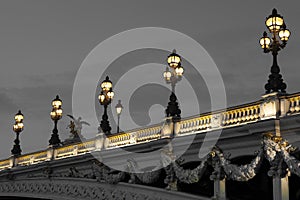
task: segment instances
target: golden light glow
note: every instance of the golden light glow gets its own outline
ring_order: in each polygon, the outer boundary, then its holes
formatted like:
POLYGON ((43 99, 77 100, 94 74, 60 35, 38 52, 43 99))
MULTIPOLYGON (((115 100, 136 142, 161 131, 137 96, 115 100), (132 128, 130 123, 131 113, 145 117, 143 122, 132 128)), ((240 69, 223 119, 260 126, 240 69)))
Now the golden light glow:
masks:
POLYGON ((107 94, 107 95, 109 99, 113 99, 114 95, 114 93, 111 89, 107 94))
POLYGON ((184 72, 184 68, 182 66, 178 66, 180 67, 175 68, 175 71, 178 76, 182 76, 184 72))
POLYGON ((276 9, 274 9, 273 8, 272 13, 266 20, 265 23, 268 28, 271 32, 279 32, 279 31, 282 27, 284 23, 283 17, 282 16, 278 14, 276 9))
POLYGON ((101 93, 98 97, 98 98, 101 104, 102 103, 103 103, 105 99, 105 96, 102 91, 101 93))
POLYGON ((269 29, 270 31, 274 31, 278 32, 283 24, 284 20, 283 22, 283 18, 276 16, 278 17, 271 17, 266 20, 266 25, 269 29))
POLYGON ((16 132, 21 132, 23 130, 24 126, 24 124, 22 123, 17 123, 13 125, 13 130, 16 132))
POLYGON ((173 53, 168 56, 167 61, 168 65, 172 68, 176 68, 179 64, 181 61, 181 59, 179 55, 175 53, 177 52, 174 50, 173 49, 173 53))
POLYGON ((53 108, 53 109, 50 113, 51 119, 54 120, 58 120, 62 118, 62 116, 63 112, 61 108, 57 109, 53 108))
POLYGON ((24 118, 23 114, 19 111, 15 116, 14 118, 16 122, 22 122, 24 118))
POLYGON ((24 126, 23 121, 24 117, 20 110, 19 110, 17 114, 16 114, 14 118, 15 120, 15 124, 13 126, 13 130, 16 132, 21 132, 23 130, 24 126))
POLYGON ((263 49, 267 49, 271 46, 269 46, 271 42, 270 38, 266 36, 265 32, 264 35, 260 40, 260 44, 263 49))
POLYGON ((279 32, 279 36, 282 41, 288 41, 288 40, 290 36, 290 31, 288 29, 284 29, 279 32))
POLYGON ((14 126, 13 124, 13 129, 16 133, 18 129, 18 126, 15 124, 14 126))
POLYGON ((52 102, 53 109, 52 110, 50 113, 51 119, 53 120, 57 120, 61 119, 62 115, 62 111, 61 107, 62 105, 62 101, 60 100, 58 94, 55 99, 52 102))
POLYGON ((54 102, 53 100, 52 106, 55 108, 59 108, 62 104, 62 102, 60 101, 55 100, 54 102))
POLYGON ((112 82, 110 81, 108 75, 105 80, 101 83, 101 88, 105 91, 109 91, 112 87, 112 82))
POLYGON ((50 115, 52 119, 55 118, 56 113, 54 112, 56 111, 52 111, 51 113, 50 111, 50 115))
POLYGON ((22 123, 17 123, 17 127, 21 129, 25 128, 24 127, 24 124, 22 123))
POLYGON ((57 117, 58 116, 62 116, 62 109, 57 109, 56 112, 57 117))
POLYGON ((60 100, 58 94, 56 97, 52 102, 52 104, 53 108, 57 108, 56 109, 61 107, 62 105, 62 101, 60 100))
POLYGON ((170 71, 168 70, 166 70, 163 74, 163 75, 165 79, 165 80, 169 81, 170 80, 172 75, 170 71))
POLYGON ((112 87, 112 83, 110 82, 102 82, 101 87, 102 89, 107 91, 112 87))

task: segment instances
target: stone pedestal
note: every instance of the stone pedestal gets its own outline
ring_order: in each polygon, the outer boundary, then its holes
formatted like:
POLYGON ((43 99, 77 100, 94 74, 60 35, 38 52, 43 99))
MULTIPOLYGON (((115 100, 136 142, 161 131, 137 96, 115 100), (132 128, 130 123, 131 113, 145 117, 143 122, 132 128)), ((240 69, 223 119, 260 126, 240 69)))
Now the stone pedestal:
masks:
POLYGON ((216 200, 226 200, 226 183, 225 179, 220 180, 216 179, 215 181, 214 179, 214 195, 213 199, 216 200))
POLYGON ((287 174, 284 178, 280 178, 279 176, 274 177, 273 180, 273 200, 289 200, 289 189, 288 176, 287 174))

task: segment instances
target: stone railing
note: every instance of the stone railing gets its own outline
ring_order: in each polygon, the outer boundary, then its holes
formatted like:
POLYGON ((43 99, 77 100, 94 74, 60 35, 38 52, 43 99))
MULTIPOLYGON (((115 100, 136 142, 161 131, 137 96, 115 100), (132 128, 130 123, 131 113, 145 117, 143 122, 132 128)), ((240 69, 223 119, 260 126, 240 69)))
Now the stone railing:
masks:
POLYGON ((222 113, 222 126, 225 127, 227 126, 239 124, 253 122, 257 121, 260 117, 260 102, 254 104, 249 106, 243 107, 236 109, 232 109, 222 113))
POLYGON ((151 140, 155 140, 160 138, 160 132, 162 128, 161 124, 160 126, 155 126, 144 129, 138 130, 136 133, 136 141, 140 143, 141 142, 146 142, 151 140))
POLYGON ((160 138, 161 134, 160 134, 162 127, 162 125, 155 125, 157 126, 153 126, 142 129, 139 129, 123 133, 121 133, 114 135, 108 137, 107 140, 105 147, 106 149, 122 146, 131 145, 139 143, 147 142, 152 140, 156 140, 160 138))
POLYGON ((108 148, 111 148, 120 146, 124 146, 127 145, 131 143, 131 135, 128 133, 120 133, 122 134, 115 135, 107 138, 107 142, 108 141, 106 146, 104 147, 108 148))
POLYGON ((296 94, 298 95, 292 95, 291 97, 287 98, 287 99, 289 103, 289 108, 288 110, 290 114, 299 113, 300 111, 300 95, 296 94))
MULTIPOLYGON (((293 115, 300 114, 300 93, 289 95, 279 95, 275 93, 265 95, 262 100, 248 104, 232 107, 227 109, 199 115, 183 119, 178 122, 176 122, 174 132, 175 137, 180 136, 184 136, 194 134, 200 134, 204 132, 209 132, 215 130, 238 126, 272 118, 283 117, 293 115), (279 112, 281 116, 277 116, 279 112)), ((165 122, 165 123, 143 128, 116 134, 107 137, 101 136, 79 143, 70 144, 68 145, 55 148, 49 148, 46 150, 14 157, 0 161, 0 170, 11 168, 15 166, 23 166, 30 165, 49 160, 56 160, 79 155, 95 151, 100 151, 104 149, 111 149, 131 145, 135 145, 151 141, 159 140, 161 138, 172 137, 170 132, 173 128, 165 122)))
POLYGON ((17 158, 15 161, 15 165, 22 166, 24 166, 34 164, 48 160, 49 160, 47 155, 47 151, 40 151, 35 153, 23 155, 18 157, 17 158))
POLYGON ((179 134, 190 133, 190 132, 201 131, 205 131, 211 128, 212 116, 213 115, 209 114, 207 115, 198 117, 184 120, 180 120, 182 121, 178 122, 179 124, 179 134))
POLYGON ((93 140, 89 140, 79 143, 72 144, 65 146, 59 147, 55 149, 54 150, 54 159, 60 159, 73 156, 80 155, 87 153, 91 151, 95 151, 96 149, 96 143, 95 139, 91 139, 93 140))
POLYGON ((74 153, 77 155, 78 154, 82 154, 87 153, 96 149, 96 141, 94 140, 88 140, 90 141, 86 141, 78 144, 77 147, 77 152, 76 149, 74 153))
POLYGON ((7 169, 12 167, 11 159, 6 159, 1 161, 0 162, 0 170, 2 170, 7 169))
POLYGON ((241 125, 247 123, 251 123, 255 122, 260 119, 260 107, 261 101, 239 107, 229 108, 228 110, 224 110, 217 112, 205 114, 198 117, 193 117, 188 119, 184 119, 179 122, 179 135, 184 134, 188 134, 192 132, 197 133, 205 132, 213 130, 221 129, 233 126, 241 125))

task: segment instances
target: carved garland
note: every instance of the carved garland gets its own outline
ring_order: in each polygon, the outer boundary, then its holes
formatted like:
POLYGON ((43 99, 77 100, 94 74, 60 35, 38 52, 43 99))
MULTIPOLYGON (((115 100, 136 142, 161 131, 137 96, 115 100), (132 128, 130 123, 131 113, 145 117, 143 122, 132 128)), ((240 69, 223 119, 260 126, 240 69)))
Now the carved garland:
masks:
POLYGON ((264 152, 263 149, 260 150, 255 158, 248 164, 239 166, 234 164, 231 164, 230 160, 226 158, 225 157, 222 151, 217 147, 216 146, 213 150, 213 156, 217 156, 220 161, 220 166, 222 167, 227 178, 232 180, 239 181, 247 181, 255 177, 261 165, 264 156, 264 152))
POLYGON ((174 162, 173 165, 176 176, 179 180, 180 181, 184 183, 190 184, 198 182, 202 176, 206 169, 207 164, 205 159, 205 161, 202 161, 196 168, 192 169, 185 169, 178 164, 178 162, 174 162))
POLYGON ((289 169, 293 174, 295 174, 300 177, 300 161, 295 158, 295 157, 290 155, 288 151, 284 148, 283 147, 281 152, 283 157, 283 158, 289 169))

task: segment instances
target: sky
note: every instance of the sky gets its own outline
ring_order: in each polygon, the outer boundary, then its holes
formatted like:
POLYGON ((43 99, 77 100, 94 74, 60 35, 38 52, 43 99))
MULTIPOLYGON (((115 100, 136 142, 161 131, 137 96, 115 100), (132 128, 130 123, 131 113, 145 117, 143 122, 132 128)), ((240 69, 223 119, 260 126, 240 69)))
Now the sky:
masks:
MULTIPOLYGON (((169 86, 164 83, 161 75, 165 69, 165 59, 173 48, 180 49, 177 45, 168 50, 154 49, 138 49, 119 56, 108 66, 103 65, 105 56, 95 54, 95 50, 104 41, 124 31, 145 27, 157 27, 180 32, 198 42, 205 50, 216 65, 224 84, 226 95, 226 107, 259 100, 264 93, 264 85, 268 79, 272 56, 263 53, 258 42, 266 28, 264 24, 265 18, 271 14, 272 9, 276 8, 283 17, 292 34, 287 46, 279 55, 279 63, 283 77, 288 86, 287 93, 299 92, 299 77, 298 55, 300 51, 300 34, 299 13, 300 3, 296 1, 277 1, 273 0, 259 1, 207 1, 191 0, 187 1, 171 0, 160 1, 156 0, 148 1, 133 0, 119 1, 87 0, 89 1, 69 0, 19 1, 13 0, 2 0, 0 4, 0 64, 1 68, 0 79, 0 126, 1 130, 0 149, 0 158, 9 157, 15 135, 12 129, 15 115, 20 108, 25 116, 24 122, 25 128, 20 137, 22 151, 26 153, 47 148, 53 126, 50 116, 51 102, 58 93, 63 101, 64 117, 58 122, 60 138, 64 141, 70 134, 66 128, 70 120, 66 115, 74 113, 72 106, 74 84, 80 68, 88 62, 94 62, 95 66, 104 71, 95 84, 96 92, 87 95, 94 97, 94 102, 82 102, 94 106, 99 120, 103 111, 96 99, 99 92, 99 84, 108 74, 115 84, 115 99, 108 111, 114 133, 116 129, 114 107, 119 99, 130 99, 123 104, 124 112, 121 116, 121 128, 125 130, 143 126, 162 121, 169 94, 169 86), (134 71, 138 76, 130 75, 130 70, 139 66, 147 71, 134 71), (148 84, 138 87, 136 80, 148 80, 148 84), (135 124, 126 123, 130 117, 135 124), (95 60, 89 61, 92 51, 95 60), (159 82, 158 84, 152 83, 151 78, 159 82)), ((183 118, 211 110, 211 102, 208 88, 218 89, 217 85, 205 85, 205 78, 194 75, 201 66, 193 66, 185 55, 182 59, 186 78, 177 84, 176 93, 179 99, 183 118), (197 102, 200 109, 195 109, 193 99, 197 102)), ((97 127, 91 126, 83 128, 83 133, 87 132, 87 138, 97 134, 97 127)), ((197 52, 193 52, 191 56, 198 56, 197 52)), ((88 122, 92 119, 82 118, 88 122)), ((89 76, 83 80, 89 80, 89 76)))

